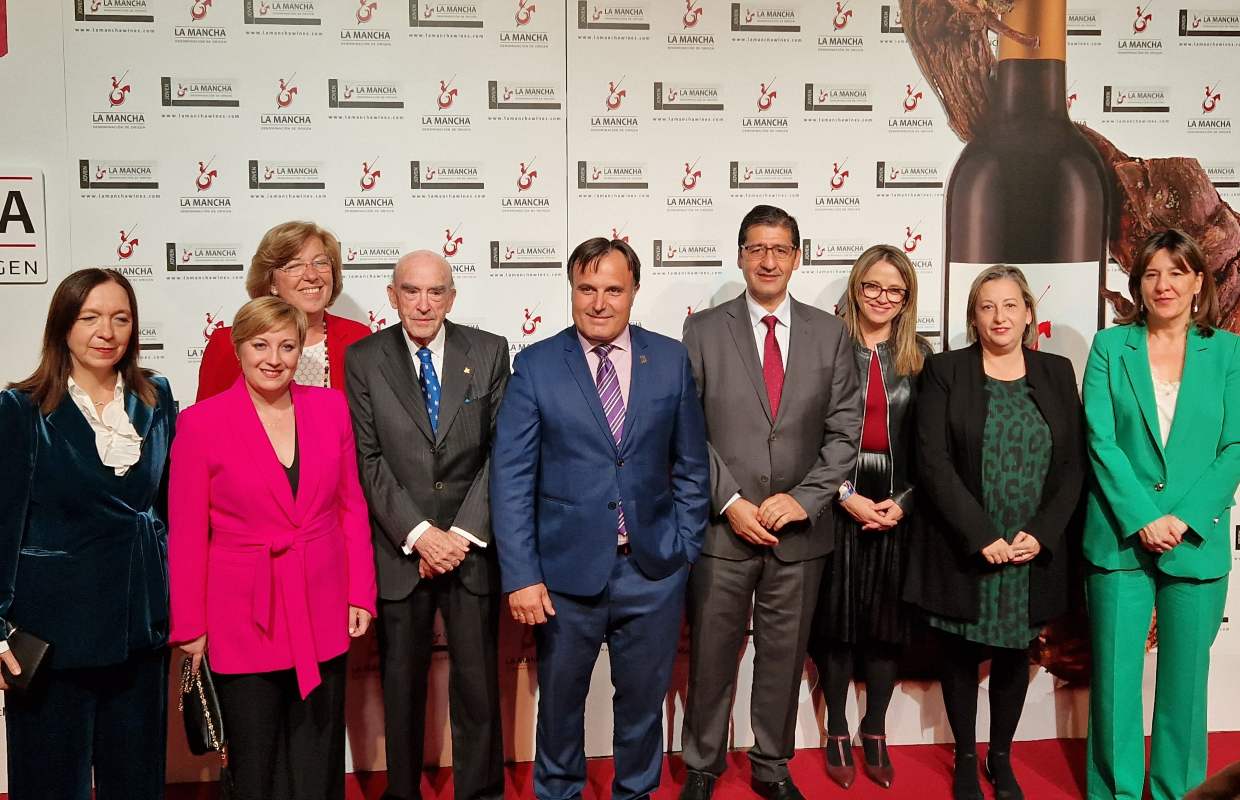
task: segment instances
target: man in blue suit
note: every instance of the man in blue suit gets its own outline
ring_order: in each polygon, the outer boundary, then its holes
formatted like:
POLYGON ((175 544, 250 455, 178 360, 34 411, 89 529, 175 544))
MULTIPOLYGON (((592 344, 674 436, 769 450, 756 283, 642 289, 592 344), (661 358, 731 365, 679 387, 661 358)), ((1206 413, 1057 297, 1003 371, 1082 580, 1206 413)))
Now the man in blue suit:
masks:
POLYGON ((638 255, 624 241, 593 238, 575 248, 568 263, 574 326, 519 353, 498 417, 491 467, 492 522, 503 585, 514 620, 535 627, 540 672, 535 791, 540 800, 580 799, 585 782, 584 705, 600 645, 607 642, 614 690, 614 800, 650 797, 658 787, 663 756, 662 713, 681 623, 688 570, 701 548, 709 507, 709 470, 703 416, 685 348, 674 340, 628 324, 641 275, 638 255))

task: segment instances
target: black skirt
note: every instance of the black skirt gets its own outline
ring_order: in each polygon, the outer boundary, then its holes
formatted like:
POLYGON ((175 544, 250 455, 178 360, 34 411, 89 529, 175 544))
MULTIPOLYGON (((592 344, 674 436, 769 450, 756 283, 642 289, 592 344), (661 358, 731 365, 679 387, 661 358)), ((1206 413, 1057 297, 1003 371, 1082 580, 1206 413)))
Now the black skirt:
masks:
MULTIPOLYGON (((910 641, 910 610, 902 599, 908 547, 908 520, 904 520, 888 531, 864 530, 843 508, 835 511, 835 545, 821 590, 814 627, 814 638, 819 641, 852 644, 876 643, 903 645, 910 641)), ((878 503, 890 496, 891 462, 887 452, 861 451, 859 455, 856 489, 862 495, 878 503)))

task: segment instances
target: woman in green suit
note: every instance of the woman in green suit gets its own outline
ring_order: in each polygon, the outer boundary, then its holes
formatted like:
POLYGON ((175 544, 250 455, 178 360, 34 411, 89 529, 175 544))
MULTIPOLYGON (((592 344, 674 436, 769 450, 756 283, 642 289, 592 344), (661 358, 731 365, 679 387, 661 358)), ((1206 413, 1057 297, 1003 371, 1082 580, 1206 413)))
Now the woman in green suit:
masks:
POLYGON ((1179 798, 1206 776, 1206 694, 1210 647, 1222 620, 1230 561, 1227 520, 1240 477, 1240 337, 1215 329, 1218 313, 1213 280, 1198 244, 1179 230, 1169 230, 1146 239, 1130 272, 1129 288, 1136 308, 1094 339, 1083 383, 1089 452, 1095 478, 1087 499, 1084 550, 1089 566, 1086 588, 1091 619, 1094 662, 1087 761, 1087 790, 1089 798, 1141 798, 1145 774, 1142 696, 1144 652, 1152 612, 1157 609, 1158 657, 1150 774, 1151 793, 1156 800, 1179 798))

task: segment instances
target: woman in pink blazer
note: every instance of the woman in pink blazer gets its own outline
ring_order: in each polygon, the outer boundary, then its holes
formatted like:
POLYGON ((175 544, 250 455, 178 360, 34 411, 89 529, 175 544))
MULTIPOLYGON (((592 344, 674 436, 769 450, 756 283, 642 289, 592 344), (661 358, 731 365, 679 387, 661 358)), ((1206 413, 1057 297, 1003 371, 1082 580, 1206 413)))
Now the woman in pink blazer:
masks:
POLYGON ((274 786, 289 787, 295 800, 339 800, 344 797, 344 699, 348 642, 366 631, 375 608, 376 590, 368 513, 358 482, 350 419, 343 393, 292 383, 305 334, 306 315, 276 297, 264 297, 247 303, 237 314, 231 334, 243 374, 228 391, 193 405, 181 415, 171 457, 169 558, 172 626, 170 639, 193 657, 195 669, 206 651, 215 676, 228 740, 233 800, 272 798, 274 786), (287 743, 286 775, 275 775, 277 743, 287 743))

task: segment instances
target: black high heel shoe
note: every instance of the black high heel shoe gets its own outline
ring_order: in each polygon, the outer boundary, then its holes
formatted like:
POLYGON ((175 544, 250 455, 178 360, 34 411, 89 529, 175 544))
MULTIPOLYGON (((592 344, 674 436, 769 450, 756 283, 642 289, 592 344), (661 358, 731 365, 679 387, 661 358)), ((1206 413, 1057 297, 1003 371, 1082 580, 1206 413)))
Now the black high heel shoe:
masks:
POLYGON ((952 794, 954 800, 984 800, 978 776, 978 760, 975 750, 963 751, 957 750, 955 757, 952 794))
POLYGON ((1010 750, 998 750, 992 749, 988 751, 986 762, 986 776, 994 787, 996 800, 1024 800, 1024 795, 1016 779, 1011 763, 1010 750))

